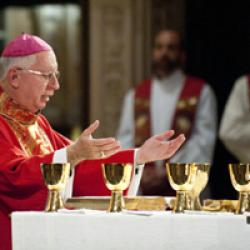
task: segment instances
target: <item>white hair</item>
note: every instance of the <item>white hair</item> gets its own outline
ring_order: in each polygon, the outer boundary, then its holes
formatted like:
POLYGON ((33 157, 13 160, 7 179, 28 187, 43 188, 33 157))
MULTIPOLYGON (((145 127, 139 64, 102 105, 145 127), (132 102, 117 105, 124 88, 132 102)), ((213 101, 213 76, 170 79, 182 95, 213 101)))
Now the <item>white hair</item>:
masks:
POLYGON ((20 57, 1 57, 0 60, 0 80, 4 80, 6 77, 8 72, 11 68, 15 68, 15 67, 19 68, 26 69, 30 68, 36 61, 36 55, 34 54, 32 55, 20 57))

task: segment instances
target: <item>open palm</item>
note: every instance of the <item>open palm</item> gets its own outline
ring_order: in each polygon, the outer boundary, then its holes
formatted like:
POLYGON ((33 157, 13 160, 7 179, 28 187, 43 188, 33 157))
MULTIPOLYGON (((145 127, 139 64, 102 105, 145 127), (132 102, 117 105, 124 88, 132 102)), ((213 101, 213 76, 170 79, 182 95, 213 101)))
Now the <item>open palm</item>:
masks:
POLYGON ((169 140, 174 134, 174 130, 170 130, 158 135, 156 135, 148 139, 140 148, 139 153, 138 151, 137 163, 139 164, 151 162, 158 160, 165 160, 169 158, 175 154, 175 153, 185 141, 185 136, 182 134, 175 138, 176 139, 169 140))

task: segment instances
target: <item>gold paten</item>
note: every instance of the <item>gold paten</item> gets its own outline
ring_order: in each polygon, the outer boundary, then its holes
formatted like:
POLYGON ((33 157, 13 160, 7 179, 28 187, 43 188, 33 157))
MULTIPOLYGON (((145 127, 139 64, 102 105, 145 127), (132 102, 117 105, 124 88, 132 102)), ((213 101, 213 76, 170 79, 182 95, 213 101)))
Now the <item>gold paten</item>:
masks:
POLYGON ((66 183, 69 177, 70 169, 70 164, 68 163, 60 164, 62 163, 56 163, 52 164, 41 164, 41 168, 45 183, 49 191, 49 192, 45 209, 46 212, 54 212, 58 210, 59 209, 64 208, 64 204, 61 197, 60 192, 61 191, 65 188, 66 183))
POLYGON ((204 200, 203 210, 205 211, 214 212, 235 212, 238 204, 238 201, 236 200, 217 200, 208 199, 204 200))
MULTIPOLYGON (((166 201, 164 197, 155 197, 137 196, 135 197, 124 197, 125 205, 125 209, 130 210, 134 210, 139 211, 137 210, 154 211, 163 211, 167 209, 171 209, 172 202, 172 198, 169 203, 166 201)), ((80 209, 82 208, 98 210, 107 210, 108 207, 110 202, 110 197, 105 197, 101 196, 103 197, 74 197, 67 200, 65 206, 70 208, 73 209, 80 209)))
POLYGON ((197 168, 196 166, 192 164, 178 163, 166 163, 167 176, 171 186, 177 192, 176 199, 173 210, 174 212, 179 213, 183 212, 189 208, 187 193, 193 189, 197 175, 197 168))
POLYGON ((105 184, 109 190, 113 191, 112 192, 109 209, 107 210, 110 212, 121 212, 124 207, 123 191, 128 188, 130 182, 132 171, 132 165, 127 163, 125 164, 115 163, 111 163, 109 164, 102 164, 103 176, 104 176, 105 184))
POLYGON ((208 182, 211 165, 207 163, 192 163, 192 167, 193 166, 197 169, 196 172, 196 176, 193 187, 187 194, 188 204, 188 210, 193 210, 197 211, 202 210, 202 206, 200 200, 200 194, 205 188, 208 182))
POLYGON ((244 164, 240 163, 238 164, 229 164, 229 169, 231 181, 233 186, 239 193, 239 199, 238 204, 236 210, 236 214, 242 214, 245 212, 250 212, 250 164, 244 164))

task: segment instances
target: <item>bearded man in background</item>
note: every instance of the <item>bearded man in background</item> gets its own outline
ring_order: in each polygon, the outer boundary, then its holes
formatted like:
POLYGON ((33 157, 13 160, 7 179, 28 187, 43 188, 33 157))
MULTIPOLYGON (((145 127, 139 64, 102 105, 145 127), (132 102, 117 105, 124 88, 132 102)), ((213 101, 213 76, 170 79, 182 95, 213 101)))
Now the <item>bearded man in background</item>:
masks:
MULTIPOLYGON (((212 162, 214 147, 216 136, 217 112, 216 107, 216 100, 213 92, 209 85, 203 80, 192 76, 187 75, 183 72, 182 67, 185 57, 182 38, 179 32, 172 30, 162 30, 155 35, 152 57, 152 69, 153 73, 152 77, 139 83, 136 88, 129 91, 125 98, 119 127, 117 137, 120 141, 122 146, 127 148, 142 145, 147 138, 160 132, 165 130, 172 129, 179 133, 184 133, 186 138, 186 142, 178 152, 168 161, 172 162, 212 162)), ((164 161, 156 162, 156 168, 151 168, 149 164, 145 166, 140 186, 141 194, 146 195, 161 195, 168 196, 174 194, 166 180, 166 173, 164 161)))

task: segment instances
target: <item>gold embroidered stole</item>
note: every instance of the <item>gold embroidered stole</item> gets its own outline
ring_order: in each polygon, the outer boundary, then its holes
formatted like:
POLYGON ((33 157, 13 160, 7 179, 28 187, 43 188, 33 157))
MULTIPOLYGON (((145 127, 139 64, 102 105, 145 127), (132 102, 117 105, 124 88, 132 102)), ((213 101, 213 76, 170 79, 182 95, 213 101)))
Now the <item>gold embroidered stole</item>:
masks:
MULTIPOLYGON (((175 113, 172 121, 172 125, 171 129, 175 130, 176 134, 184 133, 187 139, 190 137, 195 117, 196 110, 201 91, 204 85, 204 81, 195 77, 187 76, 182 90, 176 105, 175 113)), ((136 88, 135 95, 135 103, 134 107, 135 113, 135 146, 141 146, 145 140, 152 136, 151 128, 150 105, 150 101, 152 81, 150 80, 146 80, 136 88)), ((163 120, 164 118, 164 114, 162 114, 163 120)))
POLYGON ((12 99, 4 92, 0 89, 0 113, 3 117, 8 123, 11 127, 17 138, 23 151, 29 156, 36 155, 44 155, 54 151, 53 147, 50 142, 50 141, 45 132, 39 125, 37 121, 39 116, 21 108, 18 104, 14 103, 12 99))

